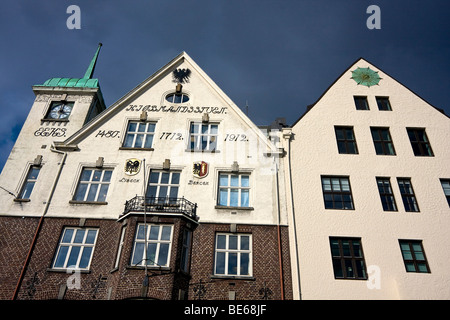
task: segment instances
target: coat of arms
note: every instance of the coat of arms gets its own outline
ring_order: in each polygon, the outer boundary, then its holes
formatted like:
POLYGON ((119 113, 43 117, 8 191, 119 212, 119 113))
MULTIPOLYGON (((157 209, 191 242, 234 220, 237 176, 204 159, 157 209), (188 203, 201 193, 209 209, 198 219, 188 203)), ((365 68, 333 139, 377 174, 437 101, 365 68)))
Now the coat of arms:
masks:
POLYGON ((203 178, 207 176, 208 174, 208 170, 209 166, 208 163, 207 163, 203 161, 197 161, 199 162, 194 162, 193 167, 193 175, 198 178, 203 178))
POLYGON ((125 165, 125 169, 124 167, 125 174, 130 175, 135 175, 140 171, 141 165, 141 160, 134 158, 130 159, 127 159, 125 165))

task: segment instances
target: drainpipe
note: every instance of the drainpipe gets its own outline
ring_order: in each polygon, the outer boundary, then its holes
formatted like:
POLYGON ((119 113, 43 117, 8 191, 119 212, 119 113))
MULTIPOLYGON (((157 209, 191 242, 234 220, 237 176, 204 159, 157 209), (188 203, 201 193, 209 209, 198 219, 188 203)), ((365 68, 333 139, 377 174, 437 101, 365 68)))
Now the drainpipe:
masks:
POLYGON ((281 239, 280 214, 280 210, 279 189, 279 170, 277 165, 275 164, 276 173, 277 195, 277 203, 278 217, 277 228, 278 248, 279 264, 280 282, 281 300, 285 300, 284 293, 284 284, 283 267, 282 258, 281 239))
POLYGON ((24 276, 37 240, 39 233, 43 223, 44 217, 48 210, 51 201, 58 181, 64 164, 67 156, 67 152, 64 152, 56 150, 53 144, 50 149, 53 152, 64 155, 59 165, 58 171, 54 181, 47 201, 37 227, 31 244, 26 258, 20 274, 19 279, 14 292, 13 296, 11 300, 16 300, 18 292, 22 283, 24 276))
POLYGON ((288 174, 289 194, 290 194, 289 198, 291 199, 291 208, 290 212, 292 216, 292 225, 291 227, 293 231, 294 241, 294 250, 295 258, 294 258, 296 273, 297 271, 297 282, 299 294, 299 300, 302 300, 302 296, 300 278, 300 272, 298 252, 297 227, 296 229, 295 212, 293 194, 292 178, 291 161, 291 144, 292 132, 286 135, 286 139, 288 140, 287 147, 288 145, 288 166, 287 170, 288 174))

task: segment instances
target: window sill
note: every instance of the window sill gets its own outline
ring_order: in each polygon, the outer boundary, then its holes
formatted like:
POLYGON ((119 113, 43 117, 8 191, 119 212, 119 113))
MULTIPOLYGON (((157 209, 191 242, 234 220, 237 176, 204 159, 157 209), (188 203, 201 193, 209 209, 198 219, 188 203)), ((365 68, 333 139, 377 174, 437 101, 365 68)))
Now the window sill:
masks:
MULTIPOLYGON (((157 271, 155 270, 162 271, 169 271, 172 269, 169 267, 165 267, 151 266, 147 266, 148 271, 149 270, 152 270, 157 271)), ((131 265, 127 265, 126 267, 127 269, 144 270, 145 268, 145 266, 141 265, 135 266, 131 265)))
POLYGON ((217 205, 216 204, 215 209, 219 209, 234 210, 245 210, 250 211, 255 209, 252 207, 243 207, 227 206, 223 206, 217 205))
POLYGON ((91 273, 91 271, 87 269, 68 268, 62 268, 58 269, 52 268, 47 268, 46 272, 63 273, 72 273, 76 272, 78 273, 87 274, 91 273))
POLYGON ((124 150, 141 151, 154 151, 154 148, 142 148, 126 147, 119 147, 119 150, 124 150))
POLYGON ((220 153, 220 151, 218 150, 211 150, 213 151, 209 150, 195 149, 188 149, 184 150, 187 152, 198 153, 220 153))
POLYGON ((13 199, 14 202, 18 202, 21 203, 26 202, 30 202, 30 199, 28 199, 17 198, 13 199))
POLYGON ((109 202, 104 202, 88 201, 82 201, 70 200, 69 203, 72 204, 78 204, 95 205, 107 205, 108 203, 109 202))
POLYGON ((241 276, 223 275, 212 275, 211 274, 210 279, 218 279, 227 280, 225 279, 232 280, 238 280, 255 281, 256 279, 256 278, 252 276, 241 276))
POLYGON ((42 120, 41 118, 41 122, 69 122, 69 119, 59 119, 47 118, 43 118, 42 120))

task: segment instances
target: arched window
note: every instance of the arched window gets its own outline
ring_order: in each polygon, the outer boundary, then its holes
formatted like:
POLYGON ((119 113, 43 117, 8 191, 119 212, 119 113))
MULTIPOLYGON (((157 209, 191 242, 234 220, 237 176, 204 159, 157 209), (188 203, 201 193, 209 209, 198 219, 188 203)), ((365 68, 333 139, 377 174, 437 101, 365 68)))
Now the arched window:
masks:
POLYGON ((184 103, 189 101, 189 96, 183 93, 170 93, 172 94, 168 94, 165 99, 169 102, 172 103, 184 103))

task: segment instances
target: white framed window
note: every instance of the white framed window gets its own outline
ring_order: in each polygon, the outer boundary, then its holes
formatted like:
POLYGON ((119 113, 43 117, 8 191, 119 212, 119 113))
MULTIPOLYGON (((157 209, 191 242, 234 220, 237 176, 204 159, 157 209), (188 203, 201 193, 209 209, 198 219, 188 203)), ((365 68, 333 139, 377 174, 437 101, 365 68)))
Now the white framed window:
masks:
POLYGON ((173 225, 164 225, 148 224, 150 225, 138 224, 137 230, 135 238, 131 263, 134 266, 144 266, 146 262, 147 266, 168 267, 170 262, 170 257, 173 225), (147 243, 147 249, 145 246, 147 243))
POLYGON ((78 228, 68 227, 64 229, 57 251, 55 259, 54 258, 53 268, 58 269, 74 268, 75 269, 89 269, 97 237, 97 229, 87 228, 78 228))
POLYGON ((127 130, 123 144, 123 147, 128 148, 147 149, 152 148, 153 140, 155 131, 156 123, 152 122, 130 121, 128 124, 127 130))
POLYGON ((187 94, 183 93, 170 93, 165 97, 166 101, 170 102, 171 103, 185 103, 189 101, 189 97, 187 94))
POLYGON ((233 276, 252 276, 252 236, 249 234, 231 234, 219 233, 216 235, 214 275, 233 276))
POLYGON ((146 194, 146 198, 151 202, 153 198, 155 202, 162 201, 178 198, 178 194, 180 179, 180 171, 155 170, 151 170, 146 194))
POLYGON ((111 179, 113 169, 83 168, 77 188, 76 193, 74 199, 75 201, 90 202, 105 202, 111 179))
POLYGON ((249 207, 250 199, 250 174, 240 174, 228 173, 221 172, 219 175, 218 200, 218 206, 243 207, 249 207))
POLYGON ((28 171, 27 175, 20 192, 18 199, 30 199, 31 194, 38 177, 40 171, 40 167, 38 166, 31 166, 28 171))
POLYGON ((195 151, 216 151, 218 134, 218 123, 198 123, 192 122, 190 126, 190 142, 189 149, 195 151))
POLYGON ((118 268, 121 255, 124 243, 125 234, 127 227, 125 226, 123 227, 122 227, 120 239, 118 248, 117 253, 116 260, 114 266, 114 268, 118 268))

